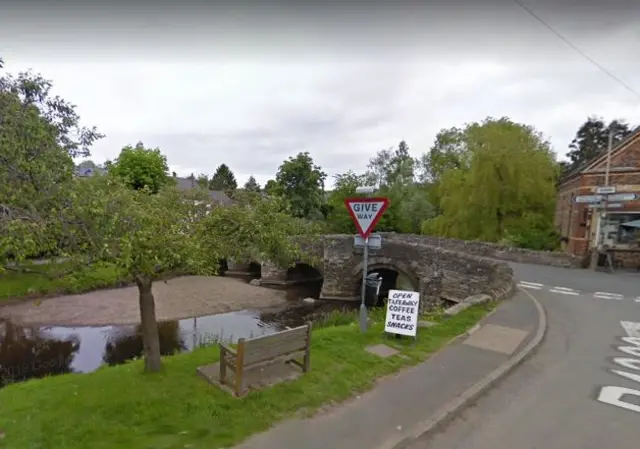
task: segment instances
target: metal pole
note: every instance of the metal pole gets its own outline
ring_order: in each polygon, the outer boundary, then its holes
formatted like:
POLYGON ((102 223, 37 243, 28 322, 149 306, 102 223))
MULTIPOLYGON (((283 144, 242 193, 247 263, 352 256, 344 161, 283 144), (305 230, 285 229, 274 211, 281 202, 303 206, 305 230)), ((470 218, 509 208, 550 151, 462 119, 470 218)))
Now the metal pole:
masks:
POLYGON ((366 294, 366 280, 368 268, 368 236, 366 239, 365 237, 363 256, 362 286, 361 297, 361 303, 359 313, 359 319, 360 329, 362 333, 365 333, 367 329, 367 310, 365 302, 366 294))
MULTIPOLYGON (((607 194, 605 194, 603 203, 600 205, 596 230, 596 242, 591 263, 593 269, 597 269, 599 256, 604 238, 604 222, 607 215, 608 202, 607 201, 607 194)), ((611 154, 613 143, 613 133, 611 129, 609 132, 608 139, 607 155, 605 172, 604 187, 609 186, 609 179, 611 158, 611 154)))

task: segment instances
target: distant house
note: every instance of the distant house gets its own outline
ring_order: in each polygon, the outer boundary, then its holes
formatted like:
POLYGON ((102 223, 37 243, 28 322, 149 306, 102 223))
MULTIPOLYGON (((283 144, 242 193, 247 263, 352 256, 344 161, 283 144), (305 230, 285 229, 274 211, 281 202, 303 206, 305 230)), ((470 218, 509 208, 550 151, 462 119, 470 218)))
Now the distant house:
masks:
MULTIPOLYGON (((208 190, 209 195, 212 201, 220 205, 229 205, 233 204, 233 200, 227 196, 225 192, 219 191, 208 190)), ((197 181, 193 178, 186 178, 174 177, 178 189, 183 190, 190 190, 198 187, 197 181)))
MULTIPOLYGON (((79 177, 90 177, 99 174, 104 174, 106 170, 99 167, 76 167, 75 171, 75 175, 79 177)), ((215 203, 222 205, 229 205, 233 204, 233 200, 226 195, 224 191, 217 191, 209 190, 208 192, 212 201, 215 203)), ((190 190, 198 187, 196 180, 192 178, 182 178, 175 176, 173 178, 176 182, 177 188, 181 190, 190 190)))
POLYGON ((97 167, 76 167, 75 171, 75 175, 79 177, 89 177, 93 176, 97 174, 104 174, 105 170, 101 168, 97 167))

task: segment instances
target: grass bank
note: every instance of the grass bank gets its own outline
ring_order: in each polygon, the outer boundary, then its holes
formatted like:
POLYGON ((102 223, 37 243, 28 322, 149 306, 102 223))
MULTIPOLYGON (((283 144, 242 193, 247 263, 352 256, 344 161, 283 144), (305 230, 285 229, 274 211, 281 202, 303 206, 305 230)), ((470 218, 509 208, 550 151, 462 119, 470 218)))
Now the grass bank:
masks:
POLYGON ((98 263, 70 273, 70 264, 63 262, 58 263, 48 263, 40 265, 31 265, 27 267, 30 272, 22 272, 7 270, 0 275, 0 301, 12 299, 42 297, 60 294, 71 294, 106 288, 116 287, 128 284, 132 281, 119 275, 114 265, 103 263, 98 263))
POLYGON ((416 343, 406 340, 395 340, 383 334, 383 322, 374 322, 367 334, 361 335, 356 323, 314 330, 312 338, 311 371, 294 382, 283 384, 236 399, 210 385, 196 374, 196 367, 218 360, 218 349, 214 346, 165 358, 164 372, 151 375, 142 374, 142 363, 138 361, 115 367, 106 367, 90 374, 71 374, 12 385, 0 390, 0 432, 6 435, 0 439, 0 448, 23 449, 149 449, 175 449, 188 447, 194 449, 228 448, 253 434, 264 430, 281 420, 299 413, 310 414, 325 404, 346 399, 354 394, 371 388, 377 378, 424 360, 454 337, 466 331, 488 312, 490 305, 472 307, 450 319, 434 318, 441 323, 428 329, 420 329, 416 343), (394 357, 383 359, 363 351, 365 346, 382 342, 395 346, 408 358, 394 357))

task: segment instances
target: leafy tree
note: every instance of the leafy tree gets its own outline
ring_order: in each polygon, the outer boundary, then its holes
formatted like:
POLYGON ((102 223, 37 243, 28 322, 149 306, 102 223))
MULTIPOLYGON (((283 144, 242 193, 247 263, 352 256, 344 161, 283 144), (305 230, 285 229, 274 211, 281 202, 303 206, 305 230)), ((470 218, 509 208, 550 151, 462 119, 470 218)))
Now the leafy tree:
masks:
POLYGON ((436 137, 436 140, 430 151, 422 156, 419 164, 421 167, 421 181, 424 182, 436 183, 440 182, 445 172, 454 169, 460 169, 464 167, 466 163, 466 148, 462 138, 463 130, 453 127, 454 128, 441 130, 436 137))
POLYGON ((52 82, 30 72, 24 72, 15 77, 10 75, 0 76, 0 180, 0 262, 5 256, 20 259, 47 254, 55 249, 59 242, 46 249, 44 243, 33 239, 32 231, 37 231, 62 198, 60 192, 63 185, 73 177, 74 167, 72 157, 88 156, 91 144, 103 136, 94 129, 82 127, 74 106, 59 97, 51 95, 52 82))
POLYGON ((2 123, 3 128, 7 127, 13 138, 13 142, 3 142, 4 146, 10 144, 15 147, 17 141, 26 146, 32 146, 37 140, 42 139, 48 142, 47 148, 41 150, 30 148, 30 152, 47 151, 51 138, 72 157, 86 157, 90 155, 89 149, 94 142, 105 136, 97 132, 96 127, 88 128, 80 126, 80 118, 74 105, 57 96, 52 96, 51 91, 53 83, 40 75, 28 71, 19 73, 17 77, 8 74, 0 77, 0 92, 3 97, 3 104, 2 123), (37 131, 39 135, 35 135, 36 130, 26 128, 31 125, 37 116, 40 120, 37 131), (15 110, 16 101, 22 106, 21 110, 15 110), (25 133, 21 135, 18 130, 25 133), (27 133, 27 129, 32 132, 27 133))
POLYGON ((455 144, 455 150, 446 153, 459 155, 455 167, 443 170, 437 189, 441 200, 442 215, 424 222, 423 232, 465 239, 478 239, 488 241, 496 241, 536 229, 546 233, 552 228, 555 200, 555 183, 557 172, 555 157, 548 144, 535 129, 512 121, 507 118, 496 119, 488 118, 482 122, 469 124, 462 129, 452 129, 446 132, 455 144))
POLYGON ((287 202, 279 196, 252 196, 250 204, 238 204, 217 208, 202 221, 200 239, 204 246, 210 253, 236 260, 274 261, 285 267, 297 260, 304 260, 307 256, 292 237, 302 235, 312 239, 317 236, 317 229, 303 220, 292 217, 287 202))
POLYGON ((343 174, 334 175, 334 189, 329 193, 327 201, 328 210, 327 215, 327 221, 330 232, 341 233, 355 233, 356 229, 352 219, 345 206, 344 201, 346 198, 359 196, 356 193, 356 188, 365 184, 365 175, 359 175, 352 171, 349 171, 343 174))
POLYGON ((441 130, 436 137, 434 144, 430 149, 428 153, 422 155, 418 164, 420 168, 420 181, 424 188, 425 195, 434 208, 434 212, 438 215, 441 211, 440 204, 439 186, 445 173, 451 170, 461 169, 469 163, 464 159, 468 156, 465 145, 461 137, 463 135, 461 129, 454 127, 454 128, 441 130))
POLYGON ((208 189, 209 183, 209 179, 207 175, 205 174, 199 174, 196 180, 197 185, 201 187, 201 188, 208 189))
POLYGON ((216 191, 224 191, 227 195, 232 196, 237 188, 237 182, 233 173, 230 169, 226 164, 221 164, 216 170, 209 182, 209 189, 216 191))
POLYGON ((625 138, 632 131, 626 122, 619 120, 614 120, 607 124, 602 119, 595 117, 589 117, 586 122, 581 125, 577 132, 575 137, 569 146, 570 150, 567 155, 570 161, 569 170, 573 170, 603 153, 607 151, 608 145, 609 133, 613 133, 613 144, 614 146, 625 138))
POLYGON ((429 198, 429 193, 424 184, 415 182, 420 168, 419 162, 409 154, 409 148, 405 141, 401 141, 396 149, 383 150, 378 152, 375 157, 370 160, 366 177, 369 184, 380 186, 376 194, 390 198, 390 204, 389 208, 382 217, 377 227, 379 231, 390 231, 412 233, 420 232, 422 221, 432 217, 434 209, 429 198))
POLYGON ((138 287, 145 363, 145 371, 157 371, 161 369, 161 352, 152 286, 154 280, 169 273, 215 274, 220 259, 251 254, 266 260, 290 263, 301 255, 299 247, 289 237, 308 231, 304 226, 274 204, 257 202, 251 205, 215 207, 204 190, 194 189, 183 192, 168 184, 152 196, 148 187, 141 190, 130 189, 120 178, 110 175, 83 179, 73 179, 64 186, 64 201, 50 218, 38 222, 38 227, 17 227, 13 229, 29 233, 25 239, 8 241, 9 249, 21 252, 16 246, 31 241, 52 244, 64 236, 70 244, 62 254, 74 268, 100 262, 114 264, 123 275, 132 278, 138 287))
POLYGON ((254 176, 250 176, 246 183, 245 182, 244 188, 246 191, 253 192, 260 192, 260 186, 256 180, 254 176))
POLYGON ((283 162, 276 173, 276 186, 275 193, 280 195, 290 203, 292 213, 295 217, 315 219, 322 217, 322 208, 325 202, 324 193, 324 186, 326 175, 319 166, 315 164, 308 152, 304 152, 283 162))
POLYGON ((278 186, 275 180, 271 179, 270 181, 269 179, 265 185, 264 190, 268 195, 276 195, 278 190, 278 186))
POLYGON ((379 151, 374 158, 370 159, 368 166, 367 179, 368 183, 378 186, 389 186, 394 183, 407 184, 413 183, 414 179, 416 165, 416 161, 409 153, 409 148, 405 141, 401 141, 396 149, 389 149, 379 151))
POLYGON ((109 165, 109 172, 113 175, 121 179, 126 185, 135 190, 149 189, 150 192, 156 194, 168 181, 168 167, 166 157, 162 154, 158 148, 154 149, 149 149, 145 148, 142 142, 138 142, 135 147, 127 146, 122 149, 120 154, 116 160, 109 165))

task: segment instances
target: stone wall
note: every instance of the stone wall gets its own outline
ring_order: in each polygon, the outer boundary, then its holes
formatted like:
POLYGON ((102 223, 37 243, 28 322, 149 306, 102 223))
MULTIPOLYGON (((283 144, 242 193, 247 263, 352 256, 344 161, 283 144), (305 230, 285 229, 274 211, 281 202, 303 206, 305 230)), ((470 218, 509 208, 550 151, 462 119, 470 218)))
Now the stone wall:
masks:
MULTIPOLYGON (((369 250, 368 273, 377 269, 389 269, 404 275, 413 284, 413 288, 421 293, 421 309, 428 309, 441 304, 446 300, 461 301, 472 295, 486 294, 498 299, 509 295, 514 287, 512 270, 506 263, 495 259, 502 258, 509 260, 529 261, 535 256, 527 256, 526 252, 507 252, 500 246, 477 242, 467 242, 412 235, 384 233, 381 250, 369 250)), ((354 235, 325 235, 318 241, 303 244, 305 255, 299 262, 311 265, 323 276, 322 299, 359 300, 363 271, 363 250, 354 248, 354 235)), ((288 268, 267 261, 262 263, 261 285, 281 285, 287 283, 288 268)), ((538 255, 538 260, 544 260, 544 256, 538 255)), ((547 256, 557 263, 553 256, 547 256)))
MULTIPOLYGON (((370 250, 368 272, 377 268, 388 268, 403 274, 412 281, 417 291, 421 293, 421 303, 423 307, 430 308, 441 303, 442 298, 459 301, 469 296, 481 293, 489 294, 494 297, 503 297, 513 290, 512 270, 506 263, 431 245, 417 238, 398 238, 394 236, 390 238, 383 237, 382 250, 370 250)), ((353 235, 332 235, 324 237, 324 281, 321 297, 328 299, 358 299, 363 270, 362 253, 353 248, 353 235)))
POLYGON ((494 259, 514 262, 553 266, 557 267, 576 268, 580 267, 580 258, 562 252, 538 251, 511 247, 488 242, 474 241, 469 241, 421 235, 413 235, 390 233, 381 233, 386 241, 393 240, 419 242, 424 244, 467 254, 494 259))

